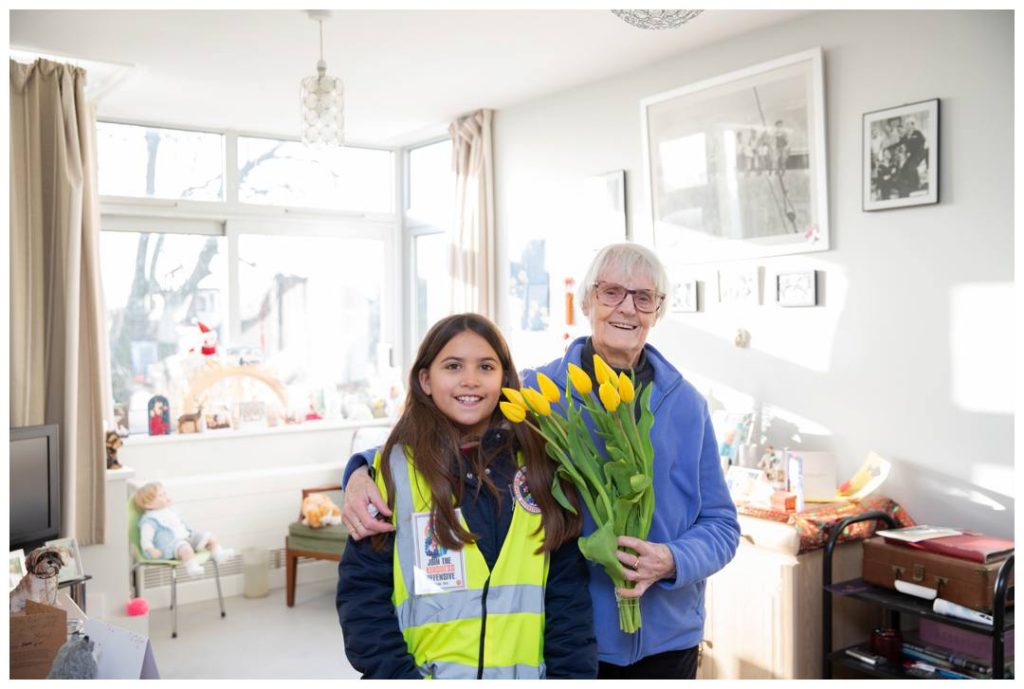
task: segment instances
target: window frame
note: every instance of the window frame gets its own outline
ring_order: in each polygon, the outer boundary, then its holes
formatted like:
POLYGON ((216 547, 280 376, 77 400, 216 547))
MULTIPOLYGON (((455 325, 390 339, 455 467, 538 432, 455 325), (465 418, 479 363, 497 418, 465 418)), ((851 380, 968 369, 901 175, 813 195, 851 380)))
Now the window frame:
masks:
POLYGON ((401 167, 402 149, 379 146, 355 145, 351 147, 387 151, 392 155, 393 209, 391 213, 338 210, 292 206, 273 206, 242 203, 238 202, 237 141, 239 136, 268 138, 286 141, 299 141, 298 137, 283 137, 279 135, 238 130, 186 127, 155 122, 103 117, 98 120, 105 123, 219 134, 224 137, 224 201, 181 200, 100 195, 100 231, 105 232, 142 232, 225 237, 227 246, 228 324, 225 348, 240 340, 241 326, 238 239, 241 234, 251 234, 381 240, 384 244, 385 262, 400 279, 384 281, 381 298, 380 340, 392 349, 392 363, 403 346, 402 325, 407 307, 404 303, 404 282, 409 277, 400 270, 403 264, 402 217, 400 202, 403 197, 401 167))
POLYGON ((412 188, 411 171, 411 156, 413 151, 445 141, 451 141, 451 135, 446 133, 405 146, 402 150, 401 218, 404 236, 403 247, 405 260, 403 274, 406 281, 404 288, 405 313, 404 320, 406 327, 404 340, 406 368, 410 365, 418 344, 418 338, 420 334, 416 332, 416 315, 415 310, 419 296, 417 288, 416 273, 417 260, 416 251, 416 241, 420 236, 447 233, 448 229, 435 225, 417 217, 410 213, 412 188))

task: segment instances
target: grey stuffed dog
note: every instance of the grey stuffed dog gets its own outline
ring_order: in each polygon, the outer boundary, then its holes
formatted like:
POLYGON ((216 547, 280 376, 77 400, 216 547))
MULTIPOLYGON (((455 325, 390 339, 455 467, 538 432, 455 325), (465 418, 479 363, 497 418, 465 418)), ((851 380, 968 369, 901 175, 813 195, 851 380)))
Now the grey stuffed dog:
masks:
POLYGON ((94 652, 95 644, 86 635, 74 634, 57 652, 47 679, 95 679, 98 673, 98 667, 94 652))

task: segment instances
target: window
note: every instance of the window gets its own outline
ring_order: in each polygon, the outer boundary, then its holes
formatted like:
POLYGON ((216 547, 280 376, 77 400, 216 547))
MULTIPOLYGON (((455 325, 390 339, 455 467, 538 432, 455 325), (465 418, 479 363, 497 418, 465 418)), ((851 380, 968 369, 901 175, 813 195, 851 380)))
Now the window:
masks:
POLYGON ((415 280, 411 287, 411 321, 409 348, 413 351, 432 324, 449 313, 450 276, 448 265, 448 233, 451 226, 455 200, 455 177, 451 165, 452 147, 450 138, 411 149, 408 154, 408 200, 406 206, 405 224, 410 237, 409 243, 415 280))
POLYGON ((157 394, 168 398, 172 420, 202 404, 207 429, 226 420, 233 427, 259 427, 324 418, 366 418, 388 414, 401 398, 400 377, 391 360, 397 297, 392 245, 395 229, 393 151, 349 148, 319 157, 296 142, 223 134, 160 129, 102 122, 100 187, 103 194, 118 197, 114 206, 104 199, 101 259, 110 338, 111 370, 115 408, 132 433, 148 433, 148 401, 157 394), (181 208, 147 203, 149 197, 210 201, 181 208), (239 175, 223 175, 224 150, 238 151, 239 175), (287 215, 266 212, 274 205, 290 207, 287 215), (203 346, 215 345, 216 355, 206 357, 203 346), (124 197, 140 197, 137 205, 124 197))
POLYGON ((189 349, 200 347, 200 322, 222 337, 226 330, 228 310, 225 241, 224 237, 140 232, 102 232, 101 237, 101 257, 104 297, 107 308, 112 385, 115 403, 127 411, 130 433, 147 433, 147 401, 156 393, 177 401, 177 413, 181 413, 181 402, 187 395, 189 349))
POLYGON ((224 199, 224 135, 212 133, 99 122, 97 126, 97 141, 99 188, 100 195, 206 201, 220 201, 224 199))
POLYGON ((263 138, 238 137, 239 202, 243 203, 385 213, 393 212, 393 155, 390 151, 350 147, 338 149, 312 150, 300 143, 263 138))

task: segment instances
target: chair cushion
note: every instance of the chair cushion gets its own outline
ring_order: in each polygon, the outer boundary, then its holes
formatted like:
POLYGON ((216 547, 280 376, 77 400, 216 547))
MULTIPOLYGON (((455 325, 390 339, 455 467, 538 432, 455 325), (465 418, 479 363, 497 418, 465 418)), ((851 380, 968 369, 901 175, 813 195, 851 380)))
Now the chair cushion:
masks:
POLYGON ((343 525, 334 525, 315 529, 302 524, 300 520, 289 524, 289 536, 306 539, 310 539, 334 542, 343 542, 348 538, 348 533, 343 525))

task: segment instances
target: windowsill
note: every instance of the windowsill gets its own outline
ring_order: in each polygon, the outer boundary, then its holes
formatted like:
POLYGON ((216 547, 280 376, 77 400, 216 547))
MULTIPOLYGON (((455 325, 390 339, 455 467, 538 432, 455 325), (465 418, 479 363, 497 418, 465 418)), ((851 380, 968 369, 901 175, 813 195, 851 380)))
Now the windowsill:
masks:
POLYGON ((141 445, 155 445, 184 442, 201 442, 217 440, 227 440, 257 436, 345 430, 354 430, 362 428, 389 427, 397 420, 374 418, 362 420, 329 420, 311 421, 300 424, 274 427, 259 427, 205 431, 200 433, 176 434, 159 436, 131 435, 124 439, 124 444, 141 445))

